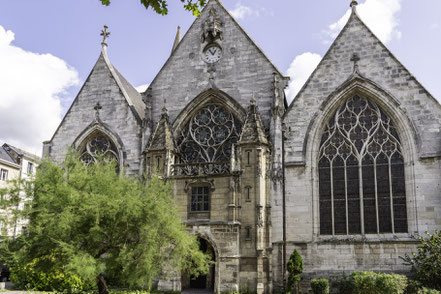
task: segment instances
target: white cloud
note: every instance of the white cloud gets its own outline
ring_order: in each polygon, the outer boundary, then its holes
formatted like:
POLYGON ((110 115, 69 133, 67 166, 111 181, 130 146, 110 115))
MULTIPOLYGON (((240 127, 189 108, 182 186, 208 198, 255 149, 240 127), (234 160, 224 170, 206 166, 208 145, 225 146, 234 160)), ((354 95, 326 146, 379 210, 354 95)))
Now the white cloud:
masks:
POLYGON ((292 103, 291 102, 303 86, 304 84, 317 66, 321 60, 322 57, 319 54, 308 52, 302 54, 297 56, 292 62, 287 71, 287 75, 291 77, 291 80, 287 89, 286 92, 288 103, 292 103))
POLYGON ((251 16, 258 17, 260 14, 259 10, 254 9, 250 7, 243 5, 239 2, 239 4, 238 2, 233 10, 230 10, 231 15, 237 20, 242 19, 248 16, 251 16))
POLYGON ((146 90, 149 86, 149 84, 142 84, 144 85, 140 85, 134 88, 140 93, 142 93, 146 91, 146 90))
MULTIPOLYGON (((397 15, 401 8, 401 4, 402 0, 366 0, 366 2, 358 5, 357 10, 362 19, 370 28, 382 42, 386 43, 395 38, 400 40, 401 36, 401 32, 398 29, 398 20, 397 15)), ((350 8, 340 20, 328 26, 327 34, 333 39, 335 39, 348 20, 351 13, 350 8)))
POLYGON ((40 54, 27 51, 11 44, 14 39, 14 33, 6 30, 0 25, 0 79, 1 83, 0 92, 0 143, 8 143, 41 156, 42 141, 50 139, 60 122, 62 113, 61 96, 66 94, 66 90, 71 86, 78 84, 79 80, 77 71, 61 59, 49 54, 40 54))

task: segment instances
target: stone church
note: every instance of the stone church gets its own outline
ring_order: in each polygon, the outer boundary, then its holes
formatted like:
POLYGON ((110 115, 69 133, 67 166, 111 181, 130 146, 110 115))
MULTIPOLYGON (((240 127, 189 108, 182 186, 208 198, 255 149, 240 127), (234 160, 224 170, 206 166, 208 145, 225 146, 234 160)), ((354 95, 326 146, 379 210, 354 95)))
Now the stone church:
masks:
POLYGON ((99 151, 116 160, 120 171, 132 176, 159 175, 170 180, 183 222, 191 233, 199 237, 202 250, 211 253, 215 263, 207 275, 193 280, 184 273, 177 273, 159 281, 159 287, 166 289, 208 288, 218 292, 238 290, 245 287, 259 293, 269 293, 281 288, 286 277, 284 266, 293 250, 297 249, 304 259, 304 278, 333 277, 356 270, 408 272, 399 257, 416 249, 416 236, 441 227, 441 106, 371 31, 357 13, 357 1, 352 1, 350 19, 292 103, 288 106, 284 91, 289 81, 252 40, 218 0, 211 0, 183 37, 176 37, 171 55, 145 92, 139 94, 109 61, 104 40, 100 56, 76 98, 50 141, 44 142, 44 156, 61 162, 69 146, 77 149, 85 163, 93 164, 99 151))

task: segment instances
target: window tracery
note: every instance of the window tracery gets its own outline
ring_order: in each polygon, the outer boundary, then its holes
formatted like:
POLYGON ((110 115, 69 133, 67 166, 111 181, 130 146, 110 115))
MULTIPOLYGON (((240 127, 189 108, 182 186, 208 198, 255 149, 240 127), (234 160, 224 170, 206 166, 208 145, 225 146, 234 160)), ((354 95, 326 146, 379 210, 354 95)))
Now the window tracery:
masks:
POLYGON ((319 157, 320 230, 321 234, 328 235, 371 233, 392 233, 407 232, 407 219, 404 174, 404 164, 401 145, 397 132, 388 116, 374 103, 359 96, 353 96, 344 103, 336 112, 328 123, 320 144, 319 157))
POLYGON ((102 157, 106 160, 111 161, 115 161, 118 165, 119 161, 118 151, 114 143, 106 136, 100 133, 98 133, 93 136, 88 138, 80 150, 80 159, 87 165, 95 164, 97 162, 98 158, 102 157))
POLYGON ((230 161, 232 146, 238 141, 242 126, 241 122, 230 112, 220 105, 215 104, 211 104, 204 107, 197 112, 185 126, 178 137, 177 144, 180 151, 181 159, 182 163, 201 163, 224 162, 230 161))

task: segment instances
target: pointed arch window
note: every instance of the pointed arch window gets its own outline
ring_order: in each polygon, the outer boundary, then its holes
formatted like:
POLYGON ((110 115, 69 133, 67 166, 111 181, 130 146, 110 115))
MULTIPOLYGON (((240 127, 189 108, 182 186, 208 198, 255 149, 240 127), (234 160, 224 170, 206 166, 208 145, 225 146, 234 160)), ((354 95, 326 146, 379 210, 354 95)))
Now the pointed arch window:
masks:
POLYGON ((110 138, 104 134, 100 132, 96 132, 88 137, 82 144, 80 148, 80 159, 87 165, 96 163, 99 157, 103 157, 106 160, 111 161, 115 161, 117 164, 117 168, 119 168, 119 161, 118 150, 116 146, 110 138))
POLYGON ((209 104, 201 109, 190 119, 181 132, 178 138, 177 143, 183 163, 228 162, 231 156, 232 145, 238 141, 242 127, 241 123, 232 113, 222 106, 218 104, 209 104))
POLYGON ((400 140, 391 120, 375 103, 359 96, 354 96, 349 99, 339 108, 328 122, 320 144, 318 165, 319 169, 320 223, 320 234, 326 235, 397 233, 407 233, 407 220, 403 155, 400 140))

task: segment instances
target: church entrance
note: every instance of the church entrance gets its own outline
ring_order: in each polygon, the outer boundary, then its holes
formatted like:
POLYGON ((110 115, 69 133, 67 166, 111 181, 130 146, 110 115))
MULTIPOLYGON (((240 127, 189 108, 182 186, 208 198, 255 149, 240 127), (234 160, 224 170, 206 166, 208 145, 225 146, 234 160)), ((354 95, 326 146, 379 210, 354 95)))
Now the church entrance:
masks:
MULTIPOLYGON (((214 289, 215 279, 215 264, 213 263, 210 268, 206 275, 200 275, 196 277, 191 276, 186 273, 183 274, 182 279, 182 288, 186 290, 185 293, 192 293, 191 290, 196 290, 193 292, 199 292, 204 289, 212 291, 214 289)), ((205 253, 212 257, 212 261, 216 262, 216 258, 215 254, 214 249, 208 241, 202 238, 198 238, 200 250, 205 253)))

